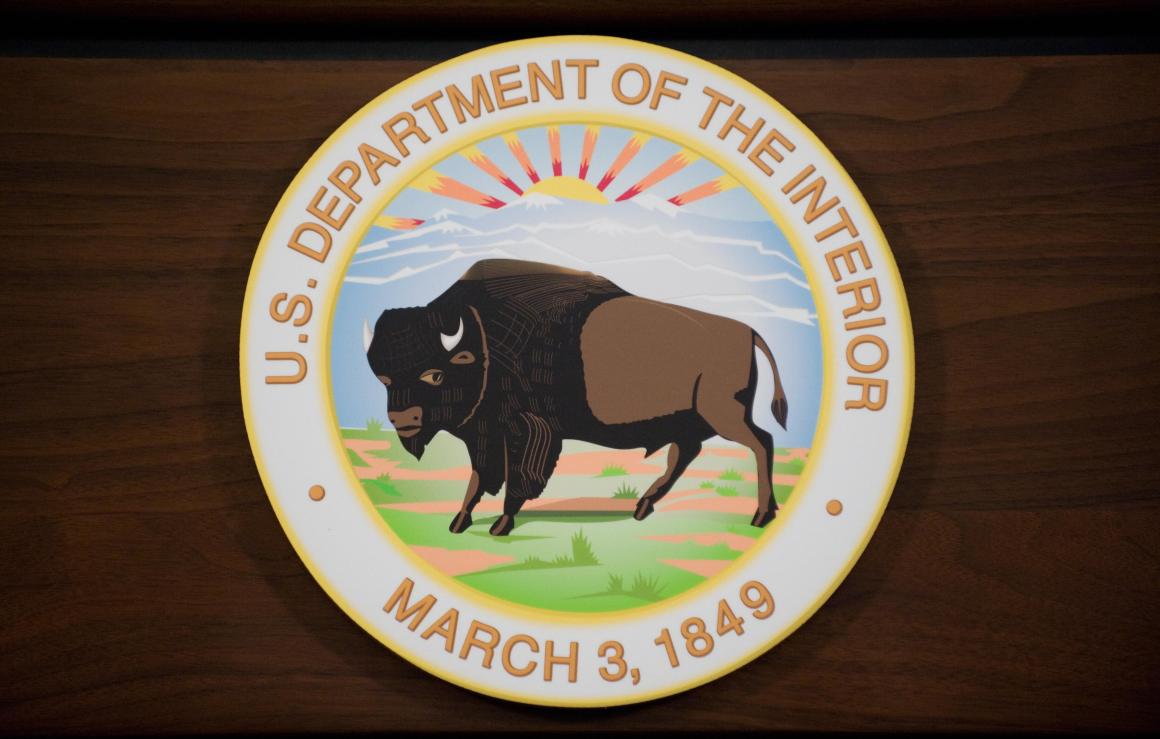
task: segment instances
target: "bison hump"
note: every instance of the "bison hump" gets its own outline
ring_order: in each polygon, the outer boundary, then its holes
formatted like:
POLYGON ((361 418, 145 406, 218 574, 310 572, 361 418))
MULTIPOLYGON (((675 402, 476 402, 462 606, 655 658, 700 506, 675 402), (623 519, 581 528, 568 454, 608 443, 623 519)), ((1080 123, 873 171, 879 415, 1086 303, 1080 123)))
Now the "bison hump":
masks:
POLYGON ((474 281, 537 275, 568 275, 576 277, 596 277, 592 273, 579 271, 551 264, 523 260, 509 259, 485 259, 477 262, 464 273, 461 280, 474 281))

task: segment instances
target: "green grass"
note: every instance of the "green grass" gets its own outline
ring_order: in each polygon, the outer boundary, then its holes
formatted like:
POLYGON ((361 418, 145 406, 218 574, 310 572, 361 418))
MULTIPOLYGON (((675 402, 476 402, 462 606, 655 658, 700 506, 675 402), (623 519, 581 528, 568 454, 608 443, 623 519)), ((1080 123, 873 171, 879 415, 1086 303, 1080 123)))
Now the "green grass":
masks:
POLYGON ((661 599, 663 590, 660 579, 655 575, 647 575, 639 572, 634 578, 629 594, 640 599, 654 602, 661 599))
POLYGON ((383 425, 382 421, 374 418, 367 419, 365 428, 369 432, 374 433, 378 433, 382 431, 383 425))
POLYGON ((399 500, 401 494, 388 474, 383 474, 374 479, 362 480, 363 487, 371 501, 376 504, 388 502, 395 502, 399 500))
POLYGON ((806 460, 798 458, 785 463, 779 462, 774 465, 775 472, 780 474, 797 475, 801 474, 805 466, 806 460))
POLYGON ((598 565, 599 561, 594 552, 590 541, 584 534, 582 529, 576 532, 572 537, 572 561, 577 565, 598 565))
POLYGON ((626 595, 633 598, 649 602, 655 602, 661 599, 664 588, 662 579, 658 575, 637 572, 630 587, 626 590, 624 586, 624 576, 610 573, 608 577, 608 583, 605 590, 600 595, 616 596, 621 595, 626 595))
POLYGON ((717 494, 724 497, 736 497, 740 494, 736 488, 725 486, 721 486, 716 489, 717 494))
POLYGON ((501 570, 520 569, 535 569, 573 567, 596 566, 601 564, 592 547, 591 541, 586 537, 581 529, 571 536, 571 554, 560 554, 549 560, 536 555, 525 557, 523 561, 516 565, 512 565, 496 568, 501 570))
MULTIPOLYGON (((748 526, 751 513, 696 510, 659 511, 644 521, 634 521, 630 512, 574 512, 524 510, 517 519, 516 529, 507 537, 492 537, 487 531, 499 512, 477 510, 470 531, 456 536, 447 532, 453 513, 420 513, 382 505, 462 499, 465 480, 395 479, 384 475, 361 484, 389 528, 406 544, 457 550, 477 550, 510 558, 506 563, 454 578, 470 588, 516 604, 572 613, 603 613, 630 610, 677 595, 705 581, 704 577, 662 561, 687 559, 732 560, 741 555, 722 542, 707 547, 692 540, 662 541, 651 537, 726 531, 751 538, 761 537, 763 530, 748 526)), ((628 497, 631 490, 641 496, 656 474, 627 472, 625 465, 610 465, 598 476, 554 474, 545 497, 628 497), (605 483, 598 477, 619 478, 605 483)), ((390 443, 390 448, 363 452, 366 460, 384 458, 399 462, 392 470, 396 478, 409 478, 404 470, 436 470, 467 466, 469 462, 463 442, 446 434, 436 435, 420 462, 409 455, 390 429, 373 438, 390 443)), ((681 490, 699 486, 701 492, 754 499, 757 484, 743 475, 754 471, 752 463, 712 455, 698 461, 693 469, 711 472, 713 479, 684 478, 681 490)), ((564 453, 584 453, 599 448, 582 442, 566 441, 564 453)), ((782 506, 789 500, 792 486, 774 485, 775 497, 782 506)), ((371 429, 343 429, 343 437, 370 439, 371 429)), ((778 464, 777 472, 788 475, 803 462, 794 459, 789 470, 778 464)))
POLYGON ((637 499, 639 496, 639 492, 637 488, 622 483, 614 492, 612 496, 615 499, 637 499))
POLYGON ((765 529, 755 527, 748 524, 741 524, 739 525, 731 525, 726 528, 727 532, 755 539, 759 538, 765 529))
POLYGON ((349 461, 353 467, 367 467, 371 466, 367 462, 363 460, 361 456, 352 449, 346 449, 349 461))
MULTIPOLYGON (((383 429, 382 423, 378 423, 374 428, 343 428, 338 430, 342 435, 343 439, 356 439, 369 440, 390 439, 395 434, 383 429)), ((368 423, 375 420, 371 418, 368 423)))
POLYGON ((773 485, 774 499, 780 505, 785 505, 789 500, 794 486, 786 485, 773 485))

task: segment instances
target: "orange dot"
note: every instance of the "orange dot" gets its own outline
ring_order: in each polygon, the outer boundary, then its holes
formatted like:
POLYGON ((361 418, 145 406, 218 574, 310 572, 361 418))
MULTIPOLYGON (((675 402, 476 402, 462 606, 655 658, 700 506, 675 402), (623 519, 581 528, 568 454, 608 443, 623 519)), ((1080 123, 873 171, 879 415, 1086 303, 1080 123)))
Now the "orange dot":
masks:
POLYGON ((842 503, 836 499, 831 499, 826 505, 826 510, 831 516, 836 516, 842 513, 843 509, 842 503))
POLYGON ((326 493, 325 489, 320 485, 317 484, 310 487, 308 493, 310 498, 315 501, 320 501, 325 497, 326 493))

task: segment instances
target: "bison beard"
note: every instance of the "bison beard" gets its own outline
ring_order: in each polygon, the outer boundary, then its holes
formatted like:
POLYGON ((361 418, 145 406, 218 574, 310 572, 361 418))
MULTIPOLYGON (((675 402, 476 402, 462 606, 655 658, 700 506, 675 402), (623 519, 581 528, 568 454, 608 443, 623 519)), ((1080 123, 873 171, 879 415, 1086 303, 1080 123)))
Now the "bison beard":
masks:
POLYGON ((506 485, 503 515, 491 526, 491 534, 508 535, 524 501, 540 496, 555 468, 565 437, 621 449, 644 447, 648 455, 670 444, 667 470, 638 501, 635 518, 646 519, 699 452, 703 441, 717 434, 752 449, 758 462, 758 505, 751 524, 764 527, 777 514, 772 492, 773 443, 771 435, 752 421, 752 408, 757 380, 756 348, 770 361, 775 385, 772 411, 784 428, 788 408, 771 350, 748 326, 726 318, 633 296, 603 277, 544 264, 512 260, 485 260, 478 263, 426 307, 386 310, 378 320, 366 352, 372 371, 387 385, 390 417, 406 450, 418 459, 437 431, 444 430, 466 442, 473 472, 462 507, 449 528, 459 534, 472 524, 471 512, 484 493, 495 494, 506 485))

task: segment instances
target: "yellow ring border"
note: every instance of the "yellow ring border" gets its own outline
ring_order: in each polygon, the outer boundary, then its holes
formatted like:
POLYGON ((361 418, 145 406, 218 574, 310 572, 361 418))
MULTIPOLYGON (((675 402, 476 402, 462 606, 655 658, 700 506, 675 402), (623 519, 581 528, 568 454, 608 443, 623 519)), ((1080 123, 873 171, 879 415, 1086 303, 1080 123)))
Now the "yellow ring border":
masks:
POLYGON ((606 36, 565 35, 517 40, 490 46, 461 55, 428 68, 391 87, 363 106, 328 137, 301 168, 279 201, 262 235, 248 280, 243 305, 239 347, 240 383, 247 434, 264 487, 282 527, 304 564, 327 594, 363 629, 408 661, 448 682, 483 694, 523 703, 563 707, 605 707, 638 703, 679 693, 710 682, 741 667, 765 653, 795 631, 821 607, 849 574, 875 532, 893 491, 905 453, 913 413, 914 379, 914 343, 908 303, 895 260, 880 226, 858 188, 838 161, 810 129, 767 93, 734 73, 688 54, 645 42, 606 36), (291 194, 303 183, 308 173, 333 142, 402 86, 416 83, 449 67, 504 49, 521 48, 553 42, 577 42, 623 48, 643 48, 653 53, 670 56, 733 82, 764 101, 777 111, 827 160, 850 189, 852 200, 846 207, 856 206, 863 221, 884 247, 882 272, 891 278, 900 302, 899 311, 903 323, 905 388, 901 432, 889 482, 882 494, 878 509, 843 570, 833 578, 825 591, 790 624, 764 643, 729 665, 700 675, 680 684, 647 693, 608 699, 555 699, 520 695, 481 684, 411 658, 410 653, 383 636, 356 610, 340 599, 318 569, 303 553, 303 548, 290 527, 274 495, 257 444, 246 381, 248 375, 246 318, 250 313, 253 288, 262 258, 269 246, 270 236, 288 204, 291 194))

